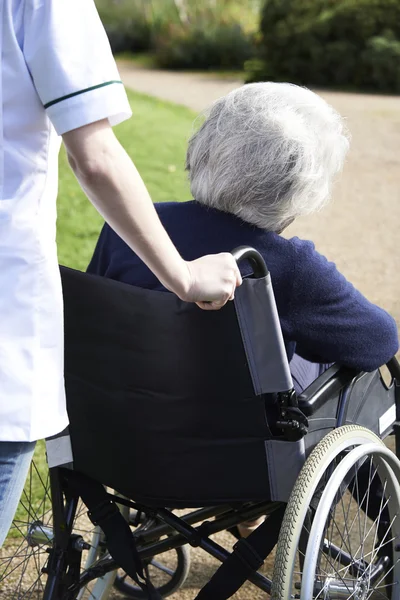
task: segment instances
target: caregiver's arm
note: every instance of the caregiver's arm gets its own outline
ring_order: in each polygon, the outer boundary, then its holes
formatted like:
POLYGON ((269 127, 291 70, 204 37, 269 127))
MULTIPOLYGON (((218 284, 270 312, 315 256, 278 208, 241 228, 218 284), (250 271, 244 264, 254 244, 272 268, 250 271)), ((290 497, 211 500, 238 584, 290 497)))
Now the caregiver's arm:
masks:
POLYGON ((133 163, 116 138, 107 120, 102 120, 71 131, 62 135, 67 150, 69 162, 81 186, 92 203, 110 225, 155 274, 165 287, 177 294, 183 300, 197 302, 202 308, 211 309, 219 308, 233 297, 235 287, 241 283, 241 277, 233 257, 227 253, 205 257, 189 262, 183 261, 160 222, 144 183, 133 163))

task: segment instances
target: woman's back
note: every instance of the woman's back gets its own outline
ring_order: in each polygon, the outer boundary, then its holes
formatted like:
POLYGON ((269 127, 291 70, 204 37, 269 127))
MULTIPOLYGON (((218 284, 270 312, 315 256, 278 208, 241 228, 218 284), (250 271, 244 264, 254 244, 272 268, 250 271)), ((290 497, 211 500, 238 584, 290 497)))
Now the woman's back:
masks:
MULTIPOLYGON (((277 305, 289 360, 295 352, 307 360, 322 363, 339 362, 347 366, 363 370, 373 370, 390 359, 398 350, 398 341, 396 324, 390 315, 364 298, 337 270, 334 264, 316 252, 313 243, 296 238, 286 239, 275 233, 265 231, 242 221, 233 215, 205 207, 194 201, 183 203, 155 204, 160 219, 184 260, 193 260, 205 254, 232 251, 236 246, 247 245, 254 247, 263 255, 271 275, 277 305)), ((163 290, 164 288, 147 267, 106 224, 101 234, 88 271, 96 274, 144 288, 163 290)), ((244 270, 242 274, 247 275, 249 271, 244 270)))

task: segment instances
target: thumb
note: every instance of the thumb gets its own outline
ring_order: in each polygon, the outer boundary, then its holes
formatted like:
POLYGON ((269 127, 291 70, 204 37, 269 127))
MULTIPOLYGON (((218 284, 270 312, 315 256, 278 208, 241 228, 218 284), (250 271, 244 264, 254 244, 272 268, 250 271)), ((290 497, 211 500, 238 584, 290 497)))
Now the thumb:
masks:
POLYGON ((196 302, 197 306, 198 306, 203 310, 209 311, 214 310, 218 310, 222 308, 225 304, 225 302, 221 301, 214 301, 206 302, 202 301, 200 302, 196 302))

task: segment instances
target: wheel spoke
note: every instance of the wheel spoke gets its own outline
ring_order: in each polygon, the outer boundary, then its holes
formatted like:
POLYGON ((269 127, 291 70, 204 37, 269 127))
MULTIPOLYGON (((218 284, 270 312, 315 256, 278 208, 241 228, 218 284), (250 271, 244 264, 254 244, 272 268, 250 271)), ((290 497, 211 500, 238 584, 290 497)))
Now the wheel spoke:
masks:
MULTIPOLYGON (((25 563, 22 569, 21 575, 20 577, 18 589, 21 590, 22 582, 23 584, 24 577, 29 561, 28 553, 30 550, 29 546, 26 546, 25 555, 25 563)), ((16 597, 17 600, 18 600, 19 594, 16 597)))
MULTIPOLYGON (((24 552, 23 545, 24 547, 25 540, 23 540, 20 544, 16 551, 12 556, 8 556, 4 558, 3 562, 1 563, 0 567, 4 567, 7 563, 7 566, 10 565, 11 561, 17 557, 21 556, 20 550, 22 547, 22 553, 24 552)), ((5 573, 4 571, 3 575, 0 575, 0 582, 4 579, 5 573)))
MULTIPOLYGON (((353 487, 350 494, 349 493, 349 497, 347 505, 347 510, 345 511, 344 512, 343 499, 344 494, 341 495, 341 503, 345 521, 347 524, 347 519, 349 514, 350 508, 352 504, 352 499, 355 487, 355 482, 356 484, 357 477, 353 477, 353 487)), ((343 544, 340 545, 339 551, 336 558, 335 565, 336 563, 340 564, 339 558, 341 553, 343 552, 343 544)), ((333 538, 333 531, 334 523, 332 520, 331 535, 331 541, 333 538)), ((351 539, 350 536, 352 524, 348 530, 348 539, 351 539)), ((352 525, 355 522, 353 521, 352 525)))
MULTIPOLYGON (((7 577, 8 577, 26 562, 30 558, 24 558, 24 560, 23 560, 16 565, 9 571, 8 571, 2 579, 3 582, 6 576, 7 577)), ((12 564, 10 560, 10 565, 12 564)))
POLYGON ((29 592, 29 595, 26 600, 30 600, 28 599, 31 598, 33 593, 35 592, 35 588, 38 582, 40 585, 43 591, 44 591, 44 587, 42 581, 42 574, 41 572, 38 576, 38 577, 31 585, 26 592, 27 595, 29 592))
POLYGON ((354 600, 358 598, 379 600, 385 593, 391 598, 389 583, 399 584, 400 576, 399 560, 393 565, 394 548, 399 531, 400 503, 400 490, 397 482, 400 478, 400 462, 371 431, 355 425, 345 425, 327 434, 309 455, 297 479, 287 506, 278 541, 272 585, 272 595, 278 600, 298 599, 302 593, 308 599, 329 600, 343 598, 354 600), (313 522, 309 523, 310 506, 313 511, 313 522), (306 525, 308 533, 303 537, 306 525))
POLYGON ((387 536, 390 531, 391 531, 393 524, 396 519, 398 515, 396 514, 391 521, 390 525, 387 530, 374 554, 371 559, 371 563, 373 563, 380 550, 383 546, 387 536))
MULTIPOLYGON (((332 563, 329 553, 325 552, 325 559, 334 569, 332 576, 334 581, 339 580, 346 587, 349 599, 357 595, 358 582, 366 581, 369 599, 375 594, 387 600, 387 596, 381 591, 391 585, 397 585, 397 581, 392 584, 380 585, 394 569, 394 564, 381 575, 379 580, 375 585, 371 584, 374 566, 382 548, 386 545, 395 543, 395 537, 389 535, 393 528, 398 512, 393 516, 390 522, 386 527, 384 534, 379 530, 383 513, 393 498, 386 493, 387 487, 387 477, 381 482, 382 492, 379 503, 378 513, 371 525, 367 527, 367 521, 370 512, 372 483, 377 471, 372 471, 372 456, 369 465, 368 484, 361 503, 357 501, 357 514, 353 519, 349 529, 348 520, 350 513, 351 496, 346 510, 343 501, 344 493, 340 489, 339 494, 342 511, 339 525, 335 516, 338 503, 335 499, 333 513, 328 518, 328 530, 332 536, 334 531, 333 524, 342 541, 340 550, 346 549, 350 556, 351 563, 340 569, 334 570, 340 554, 335 555, 336 560, 332 563), (353 556, 351 550, 351 540, 350 533, 356 518, 361 525, 360 513, 362 509, 364 513, 364 517, 359 531, 362 535, 359 546, 353 556), (363 565, 362 581, 359 576, 353 578, 351 588, 345 583, 348 581, 347 574, 357 563, 363 565), (367 553, 366 544, 369 538, 372 542, 372 549, 367 553), (369 565, 365 560, 370 557, 369 565), (329 518, 332 521, 329 528, 329 518), (360 558, 356 559, 360 552, 360 558)), ((322 578, 321 588, 315 598, 323 598, 330 597, 329 579, 326 586, 322 578)), ((356 489, 357 500, 360 499, 358 481, 351 491, 354 499, 354 489, 356 489)), ((358 478, 358 473, 356 473, 356 481, 358 478)))
MULTIPOLYGON (((342 577, 341 577, 339 573, 335 573, 340 576, 339 577, 340 580, 344 585, 347 591, 350 592, 350 588, 349 587, 347 583, 346 585, 346 580, 342 577)), ((329 558, 328 559, 328 555, 326 555, 326 557, 329 563, 332 567, 333 568, 333 572, 335 572, 334 566, 332 564, 329 558)), ((320 596, 318 595, 315 597, 317 598, 320 596)), ((323 591, 322 589, 321 591, 323 591)))
POLYGON ((342 546, 341 544, 340 550, 343 551, 343 547, 344 547, 346 552, 348 553, 352 560, 352 562, 355 562, 355 559, 351 551, 351 542, 350 544, 350 548, 344 537, 336 520, 337 519, 332 519, 334 520, 335 528, 340 537, 342 541, 342 546))
MULTIPOLYGON (((48 562, 47 548, 52 544, 44 543, 46 533, 52 529, 52 511, 49 476, 44 471, 45 463, 32 461, 21 497, 17 514, 10 529, 10 536, 0 552, 0 598, 10 600, 36 600, 43 597, 47 575, 41 571, 48 562), (37 535, 43 538, 43 542, 36 545, 29 545, 35 541, 28 539, 28 532, 33 524, 37 535)), ((83 537, 86 542, 92 541, 96 546, 101 538, 92 538, 94 529, 83 515, 88 510, 80 501, 76 513, 74 531, 83 537)), ((96 598, 89 589, 86 589, 85 598, 96 598)), ((85 550, 81 556, 85 557, 90 554, 85 550)))
MULTIPOLYGON (((372 548, 373 550, 376 546, 378 530, 379 526, 380 518, 384 509, 382 506, 385 495, 387 484, 387 480, 386 478, 383 487, 383 492, 381 498, 378 516, 376 518, 374 521, 376 524, 373 543, 372 548)), ((372 573, 372 569, 374 562, 374 558, 372 555, 371 558, 368 577, 368 586, 370 586, 372 573)), ((389 501, 388 499, 387 502, 389 501)))
POLYGON ((157 561, 153 559, 152 559, 150 563, 152 566, 165 573, 172 577, 174 573, 174 571, 169 568, 165 565, 164 565, 157 561))
POLYGON ((33 552, 33 557, 38 575, 40 579, 41 572, 41 568, 39 554, 38 554, 35 552, 33 552))
MULTIPOLYGON (((358 473, 357 471, 355 478, 357 482, 357 501, 358 509, 350 527, 349 533, 351 533, 354 523, 358 516, 358 520, 360 539, 360 543, 356 552, 355 557, 361 549, 363 544, 361 534, 361 526, 360 511, 360 507, 365 503, 367 496, 369 492, 369 485, 360 502, 358 490, 359 490, 358 483, 358 473)), ((375 468, 371 481, 372 482, 375 477, 377 473, 377 469, 375 468)), ((352 499, 350 496, 350 502, 352 499)))
POLYGON ((361 560, 365 559, 364 558, 364 548, 365 542, 366 536, 365 538, 367 523, 367 519, 369 504, 370 495, 369 490, 370 492, 371 475, 372 461, 372 457, 370 457, 369 466, 369 476, 368 480, 369 482, 367 490, 368 490, 366 506, 366 508, 364 512, 364 526, 362 543, 361 556, 361 560))
MULTIPOLYGON (((367 538, 375 525, 376 525, 381 514, 381 512, 380 512, 373 522, 367 534, 367 538)), ((390 497, 386 499, 385 503, 382 508, 382 512, 385 509, 388 504, 389 500, 390 502, 390 497)), ((372 554, 372 551, 371 551, 364 555, 364 559, 372 554)), ((361 548, 361 546, 359 546, 355 554, 356 555, 357 555, 361 548)), ((376 528, 376 533, 377 531, 377 526, 376 528)))
POLYGON ((50 491, 48 486, 49 480, 49 475, 47 475, 46 480, 46 484, 45 484, 41 475, 38 469, 35 461, 33 461, 32 464, 41 483, 46 496, 47 496, 50 501, 51 501, 50 491))
POLYGON ((393 566, 389 569, 384 574, 374 587, 371 591, 370 589, 370 594, 367 598, 367 600, 369 600, 376 589, 377 590, 382 589, 388 587, 395 586, 393 585, 398 585, 399 582, 395 582, 391 584, 384 584, 382 587, 380 584, 394 569, 397 564, 399 564, 399 558, 393 566))

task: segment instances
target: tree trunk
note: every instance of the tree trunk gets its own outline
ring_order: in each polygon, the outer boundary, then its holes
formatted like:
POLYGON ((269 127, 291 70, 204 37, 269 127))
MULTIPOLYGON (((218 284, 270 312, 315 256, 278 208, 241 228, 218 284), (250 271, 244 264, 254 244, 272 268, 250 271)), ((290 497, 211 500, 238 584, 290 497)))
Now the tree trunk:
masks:
POLYGON ((179 17, 181 23, 188 23, 189 21, 189 17, 187 7, 185 0, 173 0, 179 17))

